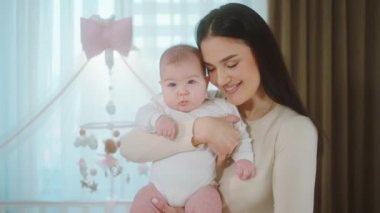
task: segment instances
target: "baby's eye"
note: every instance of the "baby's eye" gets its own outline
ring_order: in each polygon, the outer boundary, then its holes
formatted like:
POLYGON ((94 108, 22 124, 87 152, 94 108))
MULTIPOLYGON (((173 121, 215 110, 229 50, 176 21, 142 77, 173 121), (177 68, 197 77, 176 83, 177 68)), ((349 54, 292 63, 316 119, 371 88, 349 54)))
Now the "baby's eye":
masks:
POLYGON ((175 83, 171 82, 173 83, 168 83, 167 86, 170 87, 175 87, 176 85, 176 83, 175 83))
POLYGON ((190 80, 189 79, 188 84, 195 84, 196 82, 196 80, 190 80))

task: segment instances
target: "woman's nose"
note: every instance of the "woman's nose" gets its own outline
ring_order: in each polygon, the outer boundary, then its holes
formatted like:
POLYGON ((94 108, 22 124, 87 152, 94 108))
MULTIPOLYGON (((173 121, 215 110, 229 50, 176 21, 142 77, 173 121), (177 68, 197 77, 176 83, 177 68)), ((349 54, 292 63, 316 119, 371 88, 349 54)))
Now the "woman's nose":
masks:
POLYGON ((219 85, 223 85, 229 82, 230 80, 229 76, 227 72, 222 70, 218 70, 216 73, 216 78, 218 86, 219 85))

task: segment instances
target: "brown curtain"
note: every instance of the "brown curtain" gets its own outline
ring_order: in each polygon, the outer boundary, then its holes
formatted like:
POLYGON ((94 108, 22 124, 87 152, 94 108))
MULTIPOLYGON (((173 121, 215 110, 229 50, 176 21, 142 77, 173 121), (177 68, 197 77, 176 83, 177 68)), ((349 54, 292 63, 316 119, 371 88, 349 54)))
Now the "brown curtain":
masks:
POLYGON ((320 129, 323 148, 319 159, 316 192, 315 212, 331 213, 352 212, 380 212, 380 60, 380 0, 269 0, 269 23, 283 51, 289 71, 294 80, 303 100, 320 129))

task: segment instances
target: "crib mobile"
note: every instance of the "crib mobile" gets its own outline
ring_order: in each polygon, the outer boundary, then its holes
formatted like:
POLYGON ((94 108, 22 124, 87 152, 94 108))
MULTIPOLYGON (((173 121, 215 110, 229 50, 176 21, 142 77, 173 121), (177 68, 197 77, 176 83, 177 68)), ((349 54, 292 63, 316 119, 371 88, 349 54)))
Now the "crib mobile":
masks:
MULTIPOLYGON (((117 51, 123 56, 127 57, 132 47, 132 17, 117 20, 113 17, 106 19, 101 19, 97 14, 88 19, 81 17, 81 38, 82 46, 88 60, 104 51, 105 60, 108 70, 109 80, 112 76, 112 70, 114 62, 113 57, 113 50, 117 51)), ((80 125, 79 134, 74 143, 75 147, 83 149, 97 150, 99 145, 97 137, 93 134, 88 132, 94 129, 108 129, 112 135, 99 144, 104 146, 104 153, 99 155, 101 158, 95 163, 101 168, 104 173, 105 177, 115 177, 123 173, 123 168, 114 154, 116 153, 120 145, 120 128, 134 127, 133 122, 119 121, 114 121, 113 116, 116 112, 116 107, 112 97, 104 107, 111 120, 106 122, 88 123, 80 125)), ((88 163, 82 155, 78 162, 79 169, 82 179, 80 182, 82 188, 89 189, 91 193, 97 191, 98 185, 95 181, 90 179, 90 176, 95 176, 99 173, 96 168, 88 169, 88 163)), ((123 57, 122 58, 124 63, 144 87, 152 94, 154 93, 150 88, 136 73, 123 57)), ((138 168, 141 175, 147 175, 148 167, 144 164, 139 164, 138 168)), ((108 89, 111 97, 113 89, 112 82, 110 79, 108 89)), ((128 184, 130 180, 130 177, 127 173, 126 178, 128 184)))
MULTIPOLYGON (((81 17, 81 38, 82 46, 88 60, 82 66, 47 103, 33 114, 29 120, 15 129, 15 131, 0 144, 0 150, 12 143, 23 131, 27 129, 47 111, 61 96, 78 77, 82 72, 91 58, 104 52, 105 54, 105 60, 108 70, 109 78, 111 79, 114 61, 113 52, 116 51, 123 57, 120 57, 129 70, 134 76, 145 88, 151 95, 155 94, 148 84, 147 85, 127 62, 124 57, 128 56, 130 50, 134 48, 132 45, 132 17, 117 20, 113 17, 106 19, 101 19, 97 14, 88 19, 81 17)), ((74 146, 81 149, 96 151, 99 145, 97 137, 90 131, 96 129, 107 130, 111 132, 111 136, 99 144, 104 146, 104 153, 101 154, 101 159, 95 163, 103 170, 105 176, 113 178, 123 173, 123 168, 115 156, 120 144, 120 129, 134 126, 133 122, 119 121, 115 121, 111 118, 116 112, 116 107, 111 97, 105 108, 111 119, 107 122, 102 122, 81 124, 78 136, 74 142, 74 146)), ((90 180, 90 176, 95 176, 99 173, 96 168, 88 169, 88 163, 84 157, 81 157, 77 163, 81 177, 80 183, 83 188, 88 189, 92 192, 97 191, 98 185, 94 180, 90 180)), ((148 166, 144 164, 138 164, 138 170, 140 175, 148 175, 148 166)), ((112 93, 113 88, 111 80, 109 83, 109 93, 112 93)), ((127 184, 131 180, 130 176, 127 173, 126 178, 127 184)))

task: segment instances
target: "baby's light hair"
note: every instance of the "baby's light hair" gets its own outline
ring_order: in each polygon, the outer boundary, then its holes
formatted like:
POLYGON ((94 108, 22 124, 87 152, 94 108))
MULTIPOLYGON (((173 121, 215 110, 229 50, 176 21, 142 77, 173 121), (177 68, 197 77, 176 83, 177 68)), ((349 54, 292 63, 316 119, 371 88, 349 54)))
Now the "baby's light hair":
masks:
POLYGON ((188 60, 189 60, 190 57, 195 56, 198 60, 202 69, 204 75, 205 73, 206 75, 205 67, 204 63, 203 63, 201 54, 198 48, 195 47, 187 44, 180 44, 172 46, 165 50, 161 56, 159 64, 161 74, 163 66, 174 63, 182 62, 188 60))

